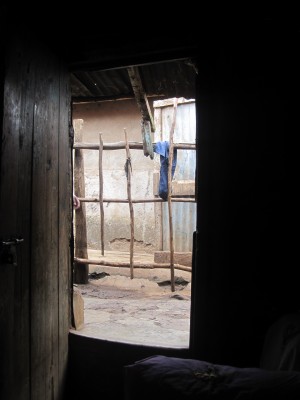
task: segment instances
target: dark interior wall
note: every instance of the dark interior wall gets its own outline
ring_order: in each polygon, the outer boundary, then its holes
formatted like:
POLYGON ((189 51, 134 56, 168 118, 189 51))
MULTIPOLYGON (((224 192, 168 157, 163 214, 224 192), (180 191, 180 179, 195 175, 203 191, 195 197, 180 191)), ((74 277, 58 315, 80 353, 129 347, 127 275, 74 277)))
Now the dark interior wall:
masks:
POLYGON ((242 366, 258 365, 266 330, 281 315, 299 310, 297 271, 295 267, 296 248, 292 245, 296 210, 287 185, 293 181, 294 173, 288 166, 292 153, 290 145, 294 140, 290 121, 294 79, 291 52, 292 34, 267 29, 255 34, 230 36, 211 52, 207 52, 206 62, 199 78, 197 94, 198 148, 198 211, 195 303, 195 355, 200 358, 220 363, 242 366))
POLYGON ((157 354, 168 356, 189 358, 189 351, 184 349, 172 349, 152 347, 113 342, 85 337, 80 337, 79 335, 69 334, 69 370, 67 392, 68 399, 81 399, 95 398, 95 394, 100 399, 112 400, 119 399, 123 399, 124 391, 124 366, 131 364, 138 360, 157 354))

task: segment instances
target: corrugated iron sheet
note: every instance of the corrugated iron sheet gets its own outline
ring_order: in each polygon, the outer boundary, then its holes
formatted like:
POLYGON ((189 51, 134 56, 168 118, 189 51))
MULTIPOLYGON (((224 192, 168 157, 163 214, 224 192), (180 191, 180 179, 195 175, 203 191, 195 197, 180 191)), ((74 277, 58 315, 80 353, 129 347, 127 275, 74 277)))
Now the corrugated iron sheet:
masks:
MULTIPOLYGON (((192 251, 193 237, 193 233, 196 228, 196 203, 181 202, 172 202, 173 236, 174 250, 179 252, 192 251)), ((195 143, 196 137, 195 101, 181 104, 177 105, 176 122, 174 137, 174 143, 195 143)), ((196 150, 178 150, 177 157, 177 163, 173 180, 195 180, 196 164, 196 150)), ((173 106, 161 107, 161 136, 155 140, 170 141, 169 134, 172 122, 173 114, 173 106)), ((169 242, 170 238, 169 223, 169 217, 168 204, 163 202, 162 213, 163 250, 170 250, 169 242)))
MULTIPOLYGON (((195 68, 189 59, 143 65, 138 67, 145 91, 147 96, 160 96, 163 98, 181 96, 187 98, 195 98, 195 68)), ((126 98, 135 96, 134 95, 126 67, 101 71, 79 71, 71 73, 71 86, 72 98, 74 102, 95 101, 126 98)))

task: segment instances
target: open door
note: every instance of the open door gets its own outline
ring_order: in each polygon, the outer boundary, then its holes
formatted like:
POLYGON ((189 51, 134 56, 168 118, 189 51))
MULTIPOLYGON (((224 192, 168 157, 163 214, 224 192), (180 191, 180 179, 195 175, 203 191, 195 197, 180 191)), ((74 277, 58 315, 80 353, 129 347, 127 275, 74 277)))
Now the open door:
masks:
POLYGON ((70 159, 71 153, 69 135, 70 102, 67 73, 53 55, 41 48, 22 42, 20 38, 10 45, 3 74, 3 117, 1 121, 0 206, 0 389, 0 398, 6 400, 60 398, 65 378, 68 350, 68 334, 70 323, 70 255, 71 217, 71 170, 70 159))

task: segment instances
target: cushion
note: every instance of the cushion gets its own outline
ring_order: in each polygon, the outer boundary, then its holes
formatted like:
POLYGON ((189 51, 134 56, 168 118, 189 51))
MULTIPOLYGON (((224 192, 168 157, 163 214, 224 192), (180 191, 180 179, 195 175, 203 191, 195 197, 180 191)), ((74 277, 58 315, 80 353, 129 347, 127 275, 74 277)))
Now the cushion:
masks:
POLYGON ((125 386, 125 400, 158 400, 163 399, 182 400, 187 399, 191 400, 196 399, 200 400, 204 399, 241 400, 251 399, 260 400, 264 399, 300 400, 300 372, 294 371, 271 371, 258 368, 238 368, 231 366, 214 364, 204 361, 193 359, 186 359, 156 355, 138 361, 133 364, 125 366, 124 370, 125 386))

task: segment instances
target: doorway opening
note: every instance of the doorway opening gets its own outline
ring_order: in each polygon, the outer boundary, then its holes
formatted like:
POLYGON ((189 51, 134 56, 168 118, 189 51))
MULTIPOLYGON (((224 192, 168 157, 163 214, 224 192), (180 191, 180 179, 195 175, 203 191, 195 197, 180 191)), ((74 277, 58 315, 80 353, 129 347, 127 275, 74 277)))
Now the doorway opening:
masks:
POLYGON ((196 171, 195 64, 185 59, 103 71, 72 73, 72 116, 74 131, 74 193, 79 197, 81 205, 74 213, 75 250, 74 255, 74 333, 97 338, 130 343, 163 347, 189 348, 192 268, 192 239, 196 224, 195 178, 196 171))

